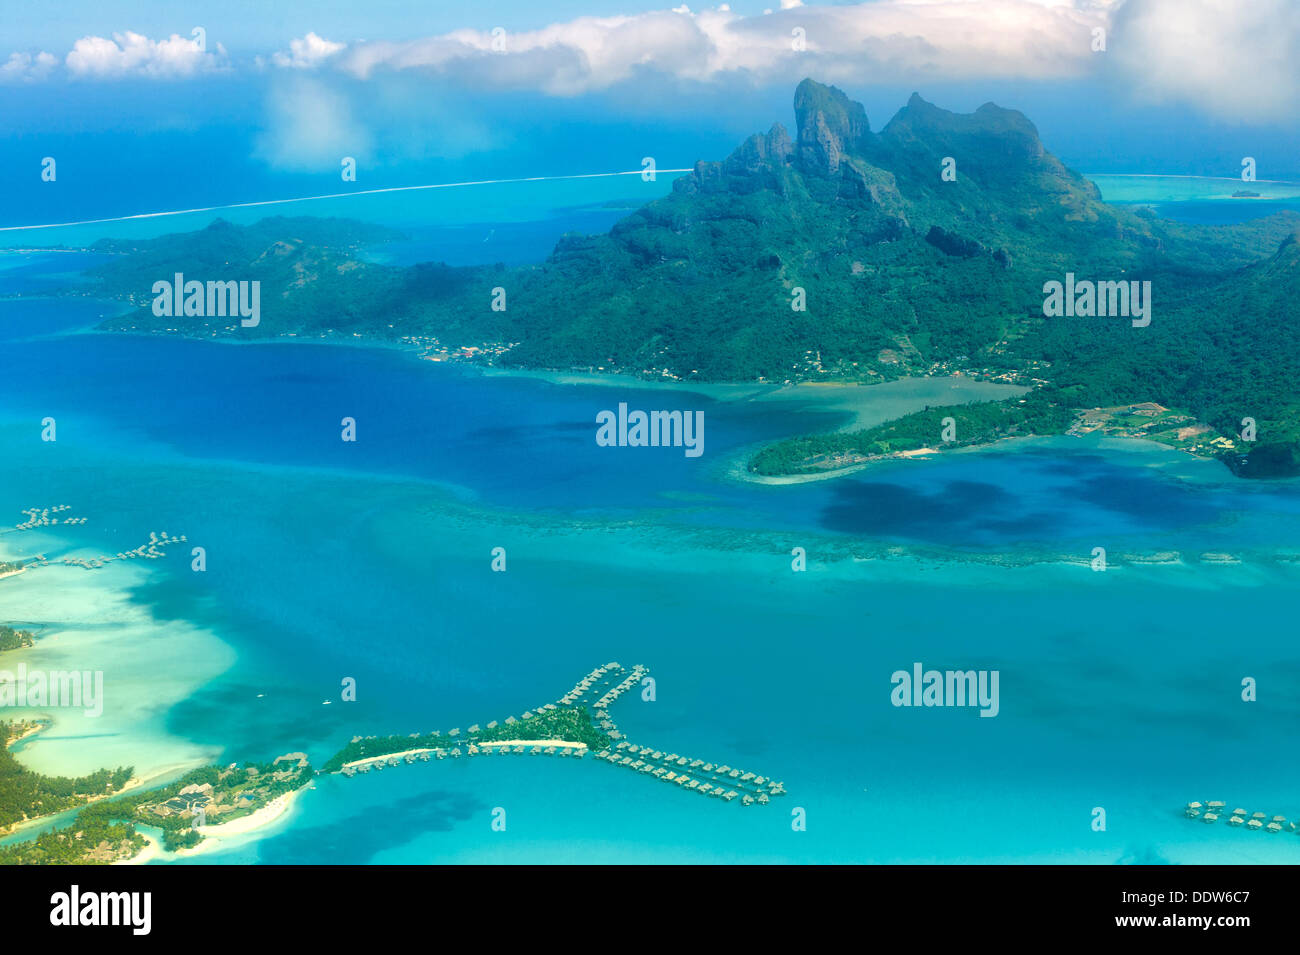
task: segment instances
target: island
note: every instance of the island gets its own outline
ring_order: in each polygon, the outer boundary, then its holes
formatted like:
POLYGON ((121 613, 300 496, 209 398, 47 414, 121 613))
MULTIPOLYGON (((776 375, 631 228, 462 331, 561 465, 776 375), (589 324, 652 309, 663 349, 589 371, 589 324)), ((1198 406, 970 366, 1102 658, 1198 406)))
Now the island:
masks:
POLYGON ((107 330, 231 340, 342 340, 409 348, 433 360, 518 369, 622 373, 673 383, 878 383, 909 377, 957 374, 1033 387, 1031 396, 900 420, 891 431, 800 436, 752 458, 751 474, 833 473, 884 456, 983 444, 1006 437, 1066 433, 1086 410, 1155 404, 1184 413, 1203 436, 1188 452, 1216 458, 1242 478, 1300 475, 1300 244, 1300 216, 1290 210, 1235 225, 1191 225, 1104 201, 1097 186, 1055 158, 1025 115, 987 103, 969 115, 946 111, 915 94, 882 129, 872 129, 864 108, 836 88, 805 79, 794 92, 794 135, 779 123, 748 139, 722 161, 700 161, 663 196, 628 214, 605 235, 565 235, 544 262, 522 266, 385 265, 359 251, 375 231, 346 220, 278 217, 241 227, 221 220, 198 232, 96 246, 116 254, 73 293, 109 296, 137 307, 104 323, 107 330), (153 278, 199 268, 261 283, 266 313, 254 329, 224 317, 154 315, 148 305, 153 278), (1076 316, 1049 315, 1044 293, 1054 282, 1074 289, 1074 278, 1101 294, 1076 316), (1141 319, 1128 313, 1129 288, 1148 289, 1141 319), (957 417, 957 442, 943 441, 936 422, 957 417), (491 306, 498 288, 508 294, 508 308, 491 306), (939 175, 949 157, 957 161, 953 177, 939 175))
POLYGON ((0 652, 26 648, 34 646, 34 635, 31 631, 19 630, 6 625, 0 625, 0 652))
MULTIPOLYGON (((9 833, 35 820, 104 799, 124 790, 133 779, 133 768, 124 767, 113 770, 103 769, 83 777, 50 777, 29 770, 22 766, 10 751, 10 746, 43 730, 47 724, 41 721, 11 721, 0 723, 0 810, 0 833, 9 833)), ((100 843, 107 840, 112 847, 122 840, 106 836, 91 842, 80 840, 75 854, 89 858, 102 854, 100 843)), ((0 849, 0 864, 14 860, 25 851, 17 848, 28 844, 19 843, 14 846, 0 849)))
MULTIPOLYGON (((594 760, 664 781, 686 791, 745 806, 764 805, 787 792, 783 783, 754 771, 629 742, 610 716, 609 707, 648 676, 648 668, 611 662, 594 668, 558 699, 499 721, 423 734, 354 737, 316 771, 303 752, 286 753, 270 761, 199 768, 166 785, 126 795, 120 793, 132 780, 132 769, 105 770, 77 780, 47 778, 23 769, 6 749, 0 753, 0 824, 23 822, 88 803, 66 826, 52 828, 34 839, 0 847, 0 864, 100 864, 146 860, 158 851, 186 853, 199 851, 222 837, 250 832, 280 817, 318 775, 326 773, 351 777, 419 761, 530 754, 594 760), (145 834, 154 828, 162 833, 161 847, 145 834)), ((43 724, 0 724, 0 731, 15 741, 40 730, 43 724)))
POLYGON ((637 772, 696 793, 745 806, 769 803, 772 797, 785 794, 784 784, 758 773, 628 741, 609 715, 609 705, 648 676, 648 668, 637 664, 627 671, 616 661, 595 668, 557 700, 503 720, 448 731, 385 737, 354 737, 346 747, 325 763, 321 772, 339 772, 346 776, 435 759, 498 755, 541 755, 582 760, 589 754, 597 761, 637 772))

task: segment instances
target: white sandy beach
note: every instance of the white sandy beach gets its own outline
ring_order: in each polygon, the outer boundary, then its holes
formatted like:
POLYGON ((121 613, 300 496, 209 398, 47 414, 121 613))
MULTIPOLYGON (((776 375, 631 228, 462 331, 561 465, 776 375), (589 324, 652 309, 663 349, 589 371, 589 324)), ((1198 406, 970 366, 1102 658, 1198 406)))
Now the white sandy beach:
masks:
POLYGON ((253 835, 286 816, 308 786, 276 798, 257 811, 229 822, 198 828, 199 833, 205 838, 197 846, 170 853, 163 848, 161 841, 146 832, 138 830, 149 844, 132 858, 112 863, 119 865, 143 865, 158 859, 188 857, 210 853, 225 848, 228 841, 237 837, 253 835))
POLYGON ((261 808, 249 814, 227 822, 201 827, 197 830, 207 839, 222 839, 253 832, 269 824, 289 812, 297 799, 309 787, 305 787, 277 797, 261 808))
POLYGON ((147 833, 136 830, 146 840, 147 844, 140 852, 130 858, 116 861, 112 865, 144 865, 156 858, 162 857, 166 854, 159 840, 147 833))

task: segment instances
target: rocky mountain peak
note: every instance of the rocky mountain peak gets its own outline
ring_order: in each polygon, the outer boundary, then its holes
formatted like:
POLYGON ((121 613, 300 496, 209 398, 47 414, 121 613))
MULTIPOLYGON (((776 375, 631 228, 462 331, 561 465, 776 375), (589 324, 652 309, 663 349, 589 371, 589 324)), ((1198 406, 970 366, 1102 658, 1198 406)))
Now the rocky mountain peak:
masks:
POLYGON ((796 151, 800 165, 806 172, 827 176, 836 174, 845 155, 860 153, 871 135, 864 107, 848 98, 841 90, 806 78, 797 86, 794 101, 797 124, 796 151))

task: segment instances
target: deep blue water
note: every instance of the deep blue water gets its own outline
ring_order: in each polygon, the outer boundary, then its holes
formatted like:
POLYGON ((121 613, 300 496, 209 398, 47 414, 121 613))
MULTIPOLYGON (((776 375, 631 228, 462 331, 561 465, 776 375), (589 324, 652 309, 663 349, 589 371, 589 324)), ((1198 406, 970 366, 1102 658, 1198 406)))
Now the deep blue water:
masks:
MULTIPOLYGON (((1047 442, 882 465, 841 480, 781 488, 732 481, 726 461, 765 439, 839 424, 839 415, 716 402, 686 393, 477 376, 397 352, 300 343, 246 346, 83 333, 107 308, 86 299, 0 300, 1 451, 0 524, 28 503, 70 501, 91 521, 62 531, 64 553, 113 552, 162 526, 207 547, 209 570, 193 574, 181 555, 157 563, 130 596, 157 621, 182 620, 214 632, 239 656, 166 711, 166 731, 217 748, 222 760, 262 759, 300 748, 322 761, 355 733, 415 732, 499 719, 557 696, 598 662, 647 663, 660 683, 655 703, 629 694, 614 713, 631 738, 783 778, 791 795, 768 808, 725 806, 604 765, 527 758, 419 764, 360 779, 322 778, 286 826, 198 862, 693 860, 1252 860, 1284 858, 1289 842, 1259 848, 1242 834, 1190 825, 1176 811, 1187 799, 1226 798, 1285 813, 1300 774, 1284 757, 1300 708, 1300 657, 1287 626, 1300 582, 1292 563, 1300 501, 1294 482, 1241 483, 1219 466, 1175 454, 1078 441, 1047 442), (981 720, 971 710, 897 708, 889 704, 890 674, 915 662, 1002 672, 1001 715, 981 720), (634 407, 704 409, 706 455, 693 460, 674 449, 601 449, 594 444, 595 413, 625 400, 634 407), (1101 545, 1116 563, 1106 574, 1059 560, 1086 558, 1101 545), (1124 557, 1180 551, 1183 565, 1137 567, 1124 557), (1205 551, 1237 553, 1239 566, 1198 563, 1205 551), (491 573, 489 553, 500 545, 510 554, 507 574, 491 573), (37 440, 42 417, 58 418, 58 442, 37 440), (1260 680, 1259 702, 1241 702, 1241 677, 1260 680), (357 443, 338 440, 343 415, 358 419, 357 443), (809 832, 790 831, 792 806, 809 810, 809 832), (508 808, 508 833, 492 833, 488 813, 508 808), (808 550, 809 572, 790 571, 793 546, 808 550), (358 681, 357 703, 338 700, 343 677, 358 681), (1110 830, 1092 832, 1090 811, 1107 807, 1110 830)), ((0 294, 45 291, 83 258, 0 256, 0 294)))

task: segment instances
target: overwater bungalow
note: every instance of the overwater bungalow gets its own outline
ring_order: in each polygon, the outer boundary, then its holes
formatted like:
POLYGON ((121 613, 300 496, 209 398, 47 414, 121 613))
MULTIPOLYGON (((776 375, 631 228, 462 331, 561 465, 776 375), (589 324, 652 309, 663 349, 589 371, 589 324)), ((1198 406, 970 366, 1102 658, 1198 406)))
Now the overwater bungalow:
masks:
POLYGON ((1218 820, 1219 816, 1213 812, 1207 811, 1202 818, 1203 818, 1203 822, 1212 823, 1218 820))
POLYGON ((1260 819, 1253 818, 1246 822, 1247 829, 1258 830, 1262 828, 1264 824, 1260 819))

